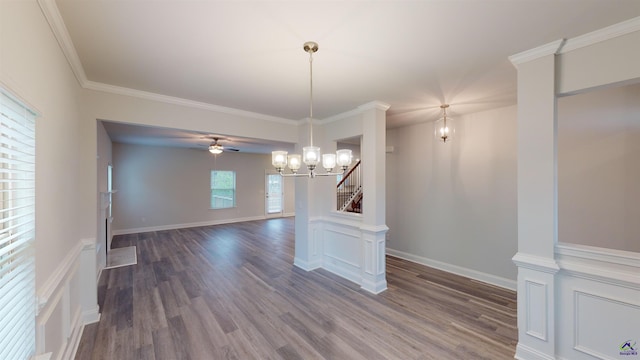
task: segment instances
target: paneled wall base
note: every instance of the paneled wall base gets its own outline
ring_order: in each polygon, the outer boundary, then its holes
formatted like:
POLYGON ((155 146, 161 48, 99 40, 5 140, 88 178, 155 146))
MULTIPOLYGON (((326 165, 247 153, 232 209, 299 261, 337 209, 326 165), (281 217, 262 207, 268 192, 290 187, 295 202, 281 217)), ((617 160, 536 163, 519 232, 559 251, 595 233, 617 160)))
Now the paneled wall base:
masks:
POLYGON ((42 287, 38 288, 38 312, 36 318, 36 354, 58 360, 74 358, 77 347, 85 324, 100 320, 97 303, 95 239, 85 239, 78 242, 42 287))
POLYGON ((359 218, 335 215, 327 218, 315 218, 311 223, 311 237, 309 242, 310 248, 315 248, 321 255, 318 262, 304 262, 297 258, 293 260, 295 265, 306 270, 312 270, 318 268, 322 268, 353 282, 360 285, 366 291, 377 294, 387 289, 385 260, 385 235, 388 230, 387 226, 372 227, 363 225, 359 218))
POLYGON ((385 260, 386 246, 386 234, 388 230, 388 226, 379 226, 375 227, 363 225, 360 227, 361 233, 362 250, 361 287, 366 290, 372 293, 377 294, 387 289, 385 260))
POLYGON ((553 305, 555 301, 555 277, 560 268, 553 259, 550 259, 519 253, 512 259, 518 267, 518 287, 517 292, 518 306, 518 345, 516 351, 516 358, 525 360, 534 359, 555 359, 556 346, 555 331, 555 310, 553 305))

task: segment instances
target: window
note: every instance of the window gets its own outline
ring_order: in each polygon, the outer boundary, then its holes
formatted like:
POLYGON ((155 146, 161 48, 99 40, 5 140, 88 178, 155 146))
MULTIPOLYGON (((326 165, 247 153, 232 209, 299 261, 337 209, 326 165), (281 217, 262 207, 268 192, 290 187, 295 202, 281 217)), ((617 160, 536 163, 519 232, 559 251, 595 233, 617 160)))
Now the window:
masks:
POLYGON ((112 212, 113 206, 113 166, 110 164, 108 164, 107 171, 107 189, 109 197, 108 215, 109 219, 113 217, 113 210, 112 212))
POLYGON ((211 170, 211 209, 217 209, 230 208, 235 207, 236 201, 236 175, 234 171, 219 171, 211 170))
POLYGON ((0 88, 0 304, 0 359, 28 359, 35 353, 35 263, 32 245, 35 233, 35 114, 6 92, 0 88))

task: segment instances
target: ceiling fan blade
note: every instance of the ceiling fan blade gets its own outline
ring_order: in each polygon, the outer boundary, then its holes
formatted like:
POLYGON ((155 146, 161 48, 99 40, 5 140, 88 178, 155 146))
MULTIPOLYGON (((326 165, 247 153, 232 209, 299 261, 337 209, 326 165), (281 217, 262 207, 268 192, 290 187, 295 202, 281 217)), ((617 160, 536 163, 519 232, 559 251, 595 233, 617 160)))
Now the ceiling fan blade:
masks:
POLYGON ((236 152, 240 151, 239 149, 227 147, 224 147, 223 150, 226 151, 231 151, 236 152))

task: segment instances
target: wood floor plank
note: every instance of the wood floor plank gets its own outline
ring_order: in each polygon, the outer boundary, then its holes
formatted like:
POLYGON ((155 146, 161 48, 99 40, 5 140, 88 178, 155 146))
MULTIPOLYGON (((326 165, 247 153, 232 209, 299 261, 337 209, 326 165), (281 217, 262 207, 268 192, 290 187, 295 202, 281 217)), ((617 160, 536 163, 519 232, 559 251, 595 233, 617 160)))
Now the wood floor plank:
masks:
POLYGON ((514 292, 424 266, 391 256, 387 257, 388 290, 378 295, 367 293, 357 285, 325 270, 304 271, 292 265, 294 254, 294 221, 291 217, 260 221, 117 236, 113 240, 113 247, 137 245, 138 265, 104 270, 98 285, 98 301, 101 311, 100 322, 85 328, 76 356, 76 360, 147 359, 151 360, 202 359, 365 359, 369 360, 398 359, 444 360, 513 359, 517 339, 516 314, 516 296, 514 292))

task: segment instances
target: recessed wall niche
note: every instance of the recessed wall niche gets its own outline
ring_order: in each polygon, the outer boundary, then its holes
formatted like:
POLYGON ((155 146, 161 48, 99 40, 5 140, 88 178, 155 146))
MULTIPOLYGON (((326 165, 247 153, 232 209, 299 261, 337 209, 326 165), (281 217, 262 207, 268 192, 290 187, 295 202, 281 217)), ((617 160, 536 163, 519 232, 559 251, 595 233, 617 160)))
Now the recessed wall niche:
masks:
POLYGON ((640 82, 632 85, 612 87, 560 98, 558 102, 558 241, 562 242, 636 252, 640 252, 640 82))

